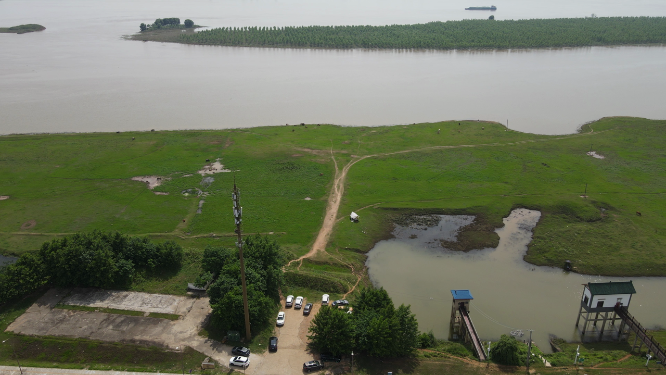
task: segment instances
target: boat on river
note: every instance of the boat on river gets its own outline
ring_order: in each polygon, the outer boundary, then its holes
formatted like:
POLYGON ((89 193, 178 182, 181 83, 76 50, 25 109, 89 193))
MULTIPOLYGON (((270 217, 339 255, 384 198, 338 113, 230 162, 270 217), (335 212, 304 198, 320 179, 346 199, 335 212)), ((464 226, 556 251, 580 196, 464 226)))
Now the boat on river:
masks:
POLYGON ((489 7, 488 6, 476 7, 470 7, 464 9, 466 10, 489 10, 493 11, 497 9, 497 7, 493 5, 489 7))

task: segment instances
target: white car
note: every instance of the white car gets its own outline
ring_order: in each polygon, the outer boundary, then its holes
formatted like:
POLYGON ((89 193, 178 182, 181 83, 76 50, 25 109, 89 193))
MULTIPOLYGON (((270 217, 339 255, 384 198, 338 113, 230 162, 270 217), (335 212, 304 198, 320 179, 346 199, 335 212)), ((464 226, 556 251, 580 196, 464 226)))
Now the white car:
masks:
POLYGON ((286 297, 286 307, 292 307, 293 303, 294 297, 293 295, 290 295, 286 297))
POLYGON ((229 364, 231 366, 237 366, 246 368, 250 363, 250 361, 248 357, 238 356, 231 358, 229 364))
POLYGON ((283 326, 285 321, 285 313, 280 311, 277 317, 277 326, 283 326))
POLYGON ((324 294, 322 297, 322 305, 328 305, 329 301, 329 296, 328 294, 324 294))
POLYGON ((300 309, 302 307, 303 301, 303 297, 301 296, 297 296, 294 305, 295 310, 296 309, 300 309))

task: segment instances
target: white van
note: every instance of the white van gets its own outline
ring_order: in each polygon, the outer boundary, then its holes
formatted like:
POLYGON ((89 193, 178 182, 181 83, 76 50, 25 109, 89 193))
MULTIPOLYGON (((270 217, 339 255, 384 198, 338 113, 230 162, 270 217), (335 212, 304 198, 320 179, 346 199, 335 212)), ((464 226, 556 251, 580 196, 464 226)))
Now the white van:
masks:
POLYGON ((293 304, 294 295, 290 295, 286 297, 286 307, 291 307, 293 304))
POLYGON ((328 294, 324 294, 322 297, 322 305, 328 305, 329 301, 329 296, 328 294))

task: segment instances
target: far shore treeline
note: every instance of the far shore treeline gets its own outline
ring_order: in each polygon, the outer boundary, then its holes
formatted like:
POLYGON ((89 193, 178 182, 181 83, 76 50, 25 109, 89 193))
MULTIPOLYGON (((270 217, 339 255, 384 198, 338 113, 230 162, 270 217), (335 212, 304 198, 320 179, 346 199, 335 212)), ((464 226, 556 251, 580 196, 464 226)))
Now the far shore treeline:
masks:
POLYGON ((46 284, 64 287, 73 286, 107 288, 127 288, 138 274, 148 275, 168 271, 177 271, 181 266, 184 251, 181 246, 172 241, 156 244, 146 237, 129 236, 116 232, 105 233, 96 230, 88 233, 79 233, 44 243, 39 251, 34 253, 25 253, 14 263, 0 269, 0 305, 13 299, 28 294, 46 284))
MULTIPOLYGON (((162 37, 158 40, 190 44, 260 47, 307 48, 344 48, 415 49, 488 49, 568 47, 666 43, 666 17, 610 17, 606 18, 579 18, 512 20, 466 20, 407 25, 369 26, 311 26, 289 27, 227 27, 201 31, 196 33, 174 34, 166 40, 162 37)), ((151 40, 147 38, 143 34, 141 40, 151 40)))

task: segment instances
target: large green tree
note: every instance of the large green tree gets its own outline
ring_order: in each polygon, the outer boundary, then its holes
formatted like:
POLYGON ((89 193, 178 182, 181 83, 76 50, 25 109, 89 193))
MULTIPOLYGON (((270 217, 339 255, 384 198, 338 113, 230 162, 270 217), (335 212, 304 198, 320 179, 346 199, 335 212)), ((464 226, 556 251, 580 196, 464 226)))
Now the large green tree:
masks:
MULTIPOLYGON (((285 256, 277 243, 265 236, 247 236, 244 240, 244 252, 246 282, 248 289, 248 302, 250 313, 250 323, 253 330, 261 329, 268 321, 275 307, 279 301, 279 291, 284 283, 283 273, 281 269, 286 260, 285 256)), ((218 247, 209 247, 204 250, 202 262, 202 273, 197 280, 198 286, 213 280, 208 289, 208 293, 215 318, 212 324, 223 330, 233 329, 243 331, 245 326, 240 273, 240 263, 238 250, 218 247)))
POLYGON ((519 349, 519 345, 515 337, 506 335, 502 335, 499 341, 494 344, 491 348, 491 357, 495 362, 506 365, 519 365, 520 361, 518 355, 519 349))
POLYGON ((353 348, 353 340, 354 334, 351 316, 343 310, 330 306, 323 306, 319 311, 312 321, 308 330, 310 333, 309 337, 311 346, 319 352, 329 352, 335 355, 342 355, 350 353, 353 348))

